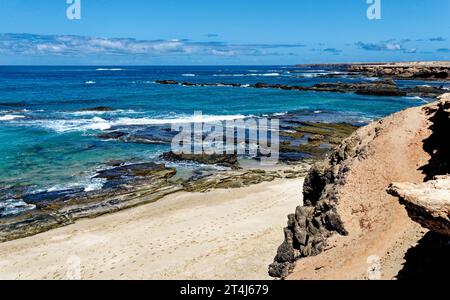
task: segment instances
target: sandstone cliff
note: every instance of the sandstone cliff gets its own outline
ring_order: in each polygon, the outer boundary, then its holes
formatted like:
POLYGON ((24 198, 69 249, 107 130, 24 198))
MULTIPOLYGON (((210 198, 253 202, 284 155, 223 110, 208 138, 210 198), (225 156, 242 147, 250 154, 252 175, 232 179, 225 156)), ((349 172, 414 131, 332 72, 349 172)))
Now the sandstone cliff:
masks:
POLYGON ((434 179, 420 184, 408 183, 394 183, 389 187, 388 192, 393 195, 399 197, 401 204, 405 205, 409 215, 412 219, 431 231, 450 236, 450 174, 450 142, 449 138, 450 126, 450 94, 446 94, 441 97, 439 102, 435 105, 427 108, 433 123, 431 127, 433 131, 432 135, 424 142, 424 146, 432 156, 428 165, 422 168, 427 175, 427 179, 434 179), (434 177, 436 175, 444 175, 434 177))
POLYGON ((448 165, 442 162, 449 152, 444 152, 447 143, 443 136, 448 135, 449 129, 441 117, 442 107, 447 107, 450 100, 446 94, 439 102, 420 107, 408 109, 362 128, 344 141, 329 158, 313 167, 305 181, 304 190, 304 205, 298 206, 294 214, 288 216, 288 226, 284 229, 285 240, 279 248, 274 262, 269 268, 270 276, 292 279, 394 279, 405 266, 405 253, 424 238, 427 231, 409 218, 404 208, 395 197, 388 194, 386 190, 392 182, 408 182, 417 185, 432 177, 446 172, 448 165))
POLYGON ((423 226, 431 230, 445 235, 450 236, 450 176, 438 176, 433 180, 422 184, 404 183, 393 183, 389 189, 390 194, 400 197, 400 203, 404 204, 411 218, 423 226))

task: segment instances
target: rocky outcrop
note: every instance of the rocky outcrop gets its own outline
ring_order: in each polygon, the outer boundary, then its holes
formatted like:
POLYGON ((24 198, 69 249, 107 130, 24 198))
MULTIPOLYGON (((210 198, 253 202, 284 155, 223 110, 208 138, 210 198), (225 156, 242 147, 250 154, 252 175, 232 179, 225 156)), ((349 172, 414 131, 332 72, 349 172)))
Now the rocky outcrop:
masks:
POLYGON ((21 196, 25 203, 32 203, 36 205, 36 209, 19 215, 0 219, 0 242, 12 240, 32 235, 55 228, 71 224, 80 218, 93 217, 156 201, 169 194, 182 190, 182 186, 169 181, 175 174, 175 169, 167 168, 162 164, 148 163, 128 165, 120 166, 99 172, 98 178, 103 178, 107 180, 102 189, 87 192, 83 189, 77 189, 40 193, 21 196))
POLYGON ((353 161, 364 154, 368 142, 376 133, 376 128, 368 134, 364 128, 348 138, 325 160, 315 164, 305 179, 303 190, 303 205, 297 207, 295 213, 288 216, 288 224, 284 230, 285 240, 278 249, 274 262, 269 267, 269 276, 283 278, 287 276, 294 266, 295 262, 300 258, 317 255, 325 249, 329 237, 336 233, 347 236, 347 231, 336 209, 338 188, 344 184, 347 172, 353 161))
POLYGON ((401 204, 405 205, 409 216, 424 227, 438 233, 450 236, 450 175, 445 176, 438 176, 433 180, 421 184, 405 183, 394 183, 389 187, 388 192, 393 195, 399 197, 401 204))
POLYGON ((450 62, 414 62, 412 63, 402 63, 380 64, 353 64, 347 69, 351 72, 363 73, 369 76, 378 76, 376 77, 387 76, 402 79, 434 79, 432 80, 440 79, 444 80, 450 78, 450 62))
POLYGON ((114 110, 113 108, 104 106, 97 106, 99 107, 88 108, 80 109, 81 112, 109 112, 114 110))
MULTIPOLYGON (((91 218, 156 201, 170 194, 182 191, 203 193, 212 189, 229 189, 242 187, 283 178, 290 179, 304 177, 308 171, 311 162, 300 163, 286 169, 270 170, 251 169, 247 170, 233 170, 203 174, 200 169, 201 176, 194 178, 175 177, 176 170, 154 162, 129 164, 119 161, 110 161, 111 168, 98 172, 97 178, 106 180, 101 190, 86 192, 83 188, 38 193, 20 196, 23 200, 22 205, 32 205, 32 210, 16 215, 0 218, 0 243, 40 233, 51 229, 68 225, 81 218, 91 218)), ((0 215, 4 208, 0 207, 0 215)))
POLYGON ((289 162, 290 161, 294 161, 298 156, 303 154, 303 160, 305 155, 316 158, 323 158, 327 153, 331 152, 333 147, 337 146, 348 136, 358 129, 358 127, 351 124, 343 123, 330 123, 308 122, 300 121, 287 115, 280 118, 282 129, 280 132, 280 160, 289 162))
POLYGON ((175 153, 171 151, 164 153, 159 157, 167 161, 175 162, 184 161, 192 161, 203 164, 210 164, 222 166, 227 167, 234 169, 238 169, 239 167, 238 159, 236 154, 208 154, 204 153, 200 154, 180 153, 175 153))
POLYGON ((207 87, 214 86, 219 87, 240 87, 262 89, 277 89, 295 91, 335 92, 343 93, 347 93, 351 92, 362 95, 389 96, 412 96, 435 97, 445 93, 444 89, 436 87, 424 87, 418 86, 405 88, 401 88, 396 85, 394 81, 390 80, 375 82, 345 83, 340 82, 334 83, 321 83, 310 86, 301 86, 297 85, 293 86, 281 84, 275 84, 259 83, 248 85, 249 84, 231 83, 203 83, 181 82, 170 80, 155 81, 160 84, 188 86, 207 87))
POLYGON ((367 278, 366 259, 375 253, 386 266, 382 275, 391 278, 397 275, 404 261, 394 257, 402 257, 409 248, 423 237, 424 233, 408 216, 400 205, 385 191, 391 182, 412 182, 404 186, 392 186, 392 193, 397 192, 406 201, 409 195, 410 215, 441 233, 445 232, 448 221, 448 208, 443 199, 449 199, 447 180, 439 176, 436 182, 429 183, 426 188, 441 186, 438 191, 423 191, 421 184, 427 177, 445 173, 448 166, 449 152, 444 152, 448 144, 448 116, 442 112, 448 111, 447 101, 449 95, 443 95, 441 100, 424 106, 405 110, 362 128, 348 138, 326 159, 313 167, 306 178, 303 191, 304 203, 296 209, 295 213, 288 216, 288 226, 284 229, 285 239, 283 243, 278 249, 274 263, 269 266, 269 274, 274 277, 305 278, 367 278), (439 209, 430 203, 426 207, 409 193, 413 190, 421 198, 426 195, 434 199, 433 204, 439 203, 439 209), (296 261, 304 257, 315 256, 322 255, 302 261, 296 265, 296 261))
POLYGON ((98 135, 97 137, 104 140, 117 140, 128 143, 153 144, 170 144, 174 136, 179 132, 173 131, 172 132, 170 127, 160 126, 146 126, 143 128, 134 128, 130 130, 122 129, 125 131, 114 129, 111 131, 104 132, 98 135))
POLYGON ((427 107, 428 114, 431 115, 430 120, 433 122, 430 128, 433 132, 429 138, 424 141, 424 149, 430 153, 431 158, 428 164, 421 168, 426 175, 427 182, 419 184, 409 183, 392 183, 387 192, 399 198, 401 204, 405 206, 411 218, 423 226, 437 233, 450 236, 450 143, 449 139, 450 127, 450 94, 444 94, 436 104, 427 107))

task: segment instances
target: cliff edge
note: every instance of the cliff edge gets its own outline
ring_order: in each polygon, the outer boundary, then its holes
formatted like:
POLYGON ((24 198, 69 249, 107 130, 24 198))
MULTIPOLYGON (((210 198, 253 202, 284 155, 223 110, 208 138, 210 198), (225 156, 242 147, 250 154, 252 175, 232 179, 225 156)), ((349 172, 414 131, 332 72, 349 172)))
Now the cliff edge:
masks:
POLYGON ((360 129, 344 141, 329 157, 312 168, 305 181, 304 188, 304 204, 297 207, 295 213, 288 216, 288 226, 284 229, 285 240, 278 250, 274 263, 269 266, 269 274, 274 277, 293 279, 395 279, 407 265, 407 252, 418 245, 427 238, 427 230, 409 218, 408 213, 395 197, 387 193, 387 188, 394 182, 407 182, 413 184, 420 184, 437 175, 445 174, 447 166, 441 163, 442 157, 449 155, 436 149, 438 144, 440 150, 445 142, 444 136, 449 130, 439 116, 450 101, 450 94, 441 96, 439 101, 420 107, 411 108, 388 117, 360 129))

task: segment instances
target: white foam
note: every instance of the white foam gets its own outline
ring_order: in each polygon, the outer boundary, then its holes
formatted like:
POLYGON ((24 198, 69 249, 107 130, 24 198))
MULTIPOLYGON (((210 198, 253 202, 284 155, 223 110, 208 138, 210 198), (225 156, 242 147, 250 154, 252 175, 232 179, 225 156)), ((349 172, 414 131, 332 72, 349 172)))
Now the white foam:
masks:
POLYGON ((258 73, 240 74, 213 74, 214 77, 245 77, 247 76, 252 77, 250 76, 257 77, 269 77, 274 76, 272 77, 279 76, 280 76, 280 73, 275 73, 275 72, 273 73, 258 73))
POLYGON ((111 128, 111 124, 107 121, 99 117, 95 117, 91 119, 66 120, 58 119, 60 120, 37 120, 24 124, 27 125, 35 125, 62 133, 65 132, 81 131, 96 130, 106 130, 111 128))
POLYGON ((197 75, 193 74, 188 74, 190 73, 186 74, 182 74, 182 76, 187 77, 194 77, 197 75))
POLYGON ((275 73, 270 73, 260 74, 256 76, 280 76, 280 73, 279 73, 273 72, 275 73))
POLYGON ((106 179, 96 178, 92 178, 89 182, 84 185, 84 191, 87 192, 95 191, 100 190, 102 189, 104 184, 106 181, 106 179))
POLYGON ((253 116, 235 115, 203 115, 199 116, 190 116, 175 118, 169 118, 163 119, 143 117, 145 118, 136 118, 124 117, 111 120, 106 120, 100 117, 96 117, 89 119, 67 119, 45 120, 40 120, 24 121, 19 125, 37 126, 52 130, 61 133, 80 131, 86 131, 97 130, 102 131, 107 130, 114 126, 134 126, 157 125, 182 124, 195 123, 209 123, 221 121, 230 121, 252 117, 253 116))
POLYGON ((0 116, 0 121, 9 121, 22 118, 25 118, 25 116, 19 115, 3 115, 5 116, 0 116))
POLYGON ((88 85, 92 85, 96 83, 95 81, 86 81, 85 84, 88 85))
POLYGON ((417 96, 410 96, 408 97, 404 97, 405 99, 414 100, 422 101, 424 103, 428 103, 430 102, 426 100, 421 97, 417 96))
MULTIPOLYGON (((76 182, 72 182, 63 184, 57 184, 50 187, 43 188, 33 191, 36 193, 40 193, 60 191, 76 189, 82 189, 86 192, 96 191, 102 189, 107 180, 102 178, 83 177, 85 178, 80 178, 80 180, 76 182)), ((92 176, 96 176, 96 173, 93 173, 92 176)))
POLYGON ((159 125, 170 124, 193 123, 207 123, 221 121, 228 121, 242 119, 249 117, 250 116, 238 115, 202 115, 201 117, 195 116, 184 117, 180 118, 166 119, 144 118, 120 118, 116 120, 111 122, 111 126, 121 126, 144 125, 159 125))
POLYGON ((96 71, 122 71, 126 69, 118 68, 97 68, 96 71))
POLYGON ((9 199, 4 201, 0 201, 0 216, 3 217, 12 216, 20 213, 26 211, 32 210, 36 208, 36 206, 34 205, 25 203, 23 200, 11 199, 9 199))
POLYGON ((65 112, 65 114, 76 116, 81 116, 100 115, 105 115, 124 114, 139 114, 143 112, 139 112, 129 109, 131 110, 122 110, 102 111, 83 111, 69 112, 65 112))

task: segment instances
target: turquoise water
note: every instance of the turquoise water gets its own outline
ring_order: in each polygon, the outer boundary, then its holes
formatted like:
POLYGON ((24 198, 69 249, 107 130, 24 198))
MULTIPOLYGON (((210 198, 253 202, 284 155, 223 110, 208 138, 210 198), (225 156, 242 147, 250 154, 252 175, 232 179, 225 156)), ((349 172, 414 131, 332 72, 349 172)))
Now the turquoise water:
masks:
POLYGON ((131 131, 173 122, 182 119, 188 119, 197 111, 201 111, 206 118, 219 119, 247 116, 260 116, 277 113, 296 112, 308 119, 333 122, 340 121, 362 124, 408 107, 424 104, 421 98, 360 96, 352 94, 322 93, 260 89, 224 87, 189 87, 155 84, 154 80, 169 79, 199 83, 231 83, 250 84, 259 82, 295 85, 311 85, 319 82, 348 81, 357 80, 344 77, 337 79, 316 78, 321 74, 326 74, 337 70, 302 70, 284 66, 189 67, 10 67, 0 67, 0 188, 22 185, 34 190, 57 189, 82 185, 88 189, 94 188, 99 184, 91 179, 96 170, 103 168, 108 161, 115 160, 147 161, 156 158, 161 153, 168 150, 169 145, 129 143, 99 139, 96 135, 115 129, 131 131), (109 112, 79 111, 104 105, 114 110, 109 112))

